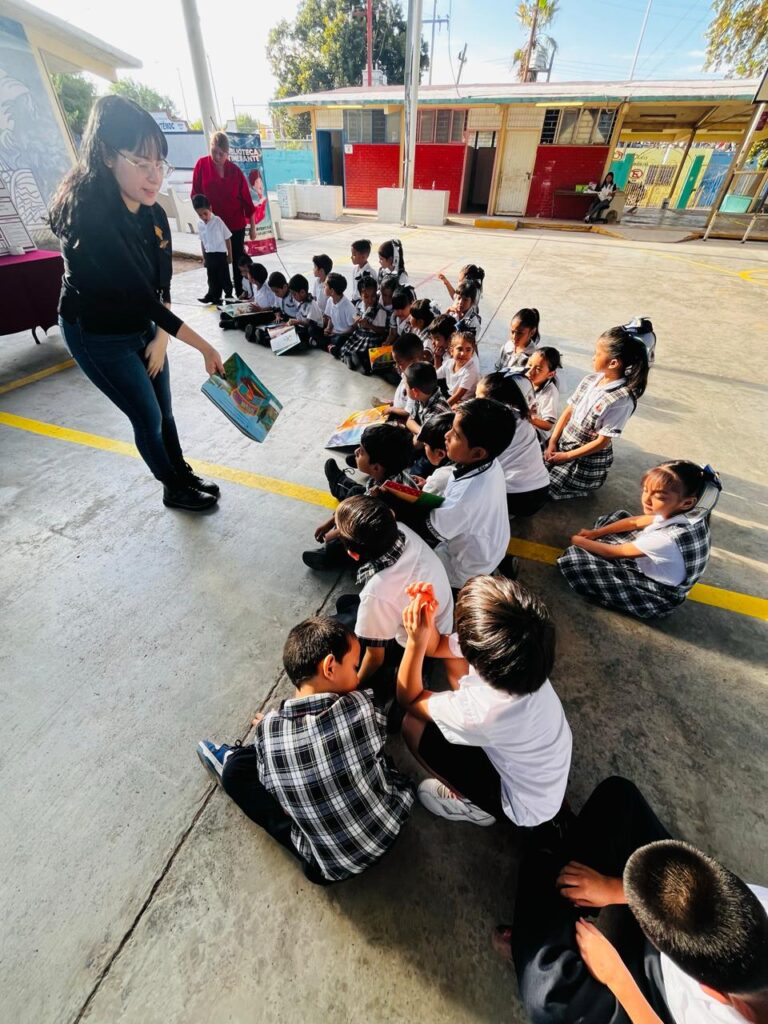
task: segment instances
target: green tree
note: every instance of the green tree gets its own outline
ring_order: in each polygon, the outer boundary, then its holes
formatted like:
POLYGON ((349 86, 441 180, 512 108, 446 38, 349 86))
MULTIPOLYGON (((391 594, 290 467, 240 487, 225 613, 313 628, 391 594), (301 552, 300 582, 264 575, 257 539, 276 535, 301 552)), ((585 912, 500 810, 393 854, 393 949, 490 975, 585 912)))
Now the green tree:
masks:
POLYGON ((149 112, 165 111, 173 118, 179 117, 174 100, 141 83, 129 78, 125 78, 109 85, 110 92, 120 95, 132 100, 149 112))
POLYGON ((62 107, 70 130, 76 136, 82 136, 89 114, 97 95, 95 85, 80 74, 70 74, 58 73, 52 75, 53 85, 62 107))
POLYGON ((188 122, 188 126, 189 130, 195 132, 199 132, 203 131, 202 117, 195 120, 188 122))
POLYGON ((768 66, 768 0, 713 0, 713 19, 706 33, 708 45, 704 70, 715 70, 726 69, 729 73, 738 77, 760 76, 768 66))
POLYGON ((245 132, 250 132, 257 131, 259 127, 259 121, 248 114, 237 114, 235 120, 238 131, 245 132))
MULTIPOLYGON (((366 23, 360 0, 301 0, 294 21, 282 20, 270 31, 266 52, 270 67, 278 83, 276 98, 361 84, 363 72, 367 64, 366 23)), ((399 84, 404 80, 406 25, 399 0, 373 0, 373 64, 386 72, 388 83, 399 84)), ((285 134, 296 137, 309 135, 309 115, 291 118, 276 110, 275 115, 285 134)), ((422 40, 421 69, 428 67, 427 46, 422 40)))
POLYGON ((551 52, 557 49, 557 44, 553 38, 542 31, 550 25, 559 10, 558 0, 521 0, 516 11, 516 16, 522 27, 527 30, 524 44, 514 51, 512 59, 512 69, 516 70, 521 81, 535 81, 537 77, 537 71, 533 69, 528 69, 526 74, 526 67, 530 37, 530 31, 533 25, 534 13, 538 7, 535 32, 531 52, 531 61, 535 56, 537 47, 544 46, 551 52))

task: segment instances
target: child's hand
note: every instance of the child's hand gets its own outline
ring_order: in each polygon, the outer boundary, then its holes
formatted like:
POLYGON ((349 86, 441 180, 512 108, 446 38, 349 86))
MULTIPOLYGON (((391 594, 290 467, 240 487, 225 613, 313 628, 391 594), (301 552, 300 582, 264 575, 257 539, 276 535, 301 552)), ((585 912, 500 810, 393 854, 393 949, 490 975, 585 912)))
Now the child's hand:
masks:
POLYGON ((430 613, 429 606, 419 594, 406 606, 403 612, 403 622, 409 642, 413 642, 417 648, 426 648, 431 629, 434 612, 430 613))
POLYGON ((313 535, 318 543, 323 543, 327 535, 335 526, 335 520, 331 518, 319 526, 313 535))
POLYGON ((589 539, 595 539, 598 531, 589 529, 582 529, 576 536, 583 537, 589 539))
POLYGON ((601 908, 605 906, 625 903, 623 886, 621 879, 604 876, 593 869, 576 861, 571 861, 561 871, 556 882, 562 896, 566 898, 579 907, 601 908))
POLYGON ((447 279, 445 275, 441 273, 437 274, 437 279, 443 283, 446 284, 448 283, 447 279))
POLYGON ((411 475, 414 482, 419 489, 422 489, 426 481, 426 479, 417 475, 411 475))
POLYGON ((618 952, 608 939, 592 924, 581 918, 576 924, 576 940, 579 952, 586 966, 595 979, 611 988, 619 981, 626 968, 618 952))
POLYGON ((584 537, 582 534, 574 534, 570 539, 571 544, 580 548, 589 549, 589 546, 591 538, 584 537))
POLYGON ((551 451, 548 448, 544 456, 544 461, 553 464, 561 464, 569 461, 569 455, 567 452, 551 451))
POLYGON ((255 714, 255 716, 252 721, 252 725, 257 726, 263 721, 265 716, 264 713, 259 712, 255 714))

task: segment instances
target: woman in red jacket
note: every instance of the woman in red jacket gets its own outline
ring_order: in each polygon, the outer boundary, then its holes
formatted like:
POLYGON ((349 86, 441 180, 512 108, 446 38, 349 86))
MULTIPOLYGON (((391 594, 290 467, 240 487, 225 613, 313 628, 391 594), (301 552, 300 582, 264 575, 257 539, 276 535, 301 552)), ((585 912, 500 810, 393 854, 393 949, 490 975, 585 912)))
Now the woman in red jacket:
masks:
POLYGON ((214 214, 220 217, 232 233, 232 269, 235 294, 239 296, 242 292, 242 280, 237 261, 244 253, 245 226, 250 223, 250 238, 255 241, 256 235, 254 216, 255 209, 247 181, 242 171, 229 160, 229 139, 225 132, 218 131, 211 136, 210 155, 199 158, 193 170, 192 195, 202 194, 207 196, 214 214))

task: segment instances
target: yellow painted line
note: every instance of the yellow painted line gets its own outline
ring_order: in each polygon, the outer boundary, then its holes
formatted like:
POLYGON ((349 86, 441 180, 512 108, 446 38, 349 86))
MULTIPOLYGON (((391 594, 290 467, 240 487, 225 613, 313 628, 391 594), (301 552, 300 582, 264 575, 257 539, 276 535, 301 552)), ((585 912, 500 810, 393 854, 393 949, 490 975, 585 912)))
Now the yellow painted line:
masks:
POLYGON ((504 220, 489 218, 478 218, 473 221, 473 227, 481 229, 495 229, 508 230, 512 231, 517 230, 519 225, 517 220, 504 220))
POLYGON ((690 257, 662 252, 656 253, 664 258, 686 263, 690 265, 710 270, 723 275, 739 278, 753 284, 768 287, 768 267, 756 267, 739 270, 720 266, 701 260, 697 260, 690 257), (754 275, 765 275, 764 279, 760 276, 754 275))
MULTIPOLYGON (((189 460, 195 470, 209 476, 313 505, 333 509, 337 504, 336 500, 323 490, 201 460, 189 460)), ((50 438, 135 458, 139 457, 135 446, 129 443, 22 417, 0 411, 0 425, 50 438)), ((768 600, 755 596, 697 583, 688 595, 690 600, 747 616, 768 621, 768 600)), ((553 566, 563 550, 555 547, 512 537, 508 549, 510 554, 553 566)))
POLYGON ((38 381, 75 366, 75 360, 70 358, 61 363, 0 386, 0 394, 4 394, 38 381))

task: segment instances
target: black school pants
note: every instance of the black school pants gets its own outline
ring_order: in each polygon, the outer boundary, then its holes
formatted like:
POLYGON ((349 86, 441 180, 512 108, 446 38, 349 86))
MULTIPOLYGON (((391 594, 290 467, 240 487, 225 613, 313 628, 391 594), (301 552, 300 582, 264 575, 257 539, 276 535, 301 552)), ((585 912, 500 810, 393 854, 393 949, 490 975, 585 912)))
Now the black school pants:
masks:
POLYGON ((242 283, 242 276, 238 264, 239 259, 244 255, 244 251, 245 227, 232 232, 230 240, 232 253, 232 275, 235 295, 238 296, 242 293, 243 288, 242 283))
POLYGON ((222 787, 227 794, 247 816, 264 830, 300 861, 307 879, 316 885, 328 885, 333 883, 323 877, 317 862, 308 861, 299 853, 291 838, 292 819, 285 813, 277 800, 268 792, 259 779, 255 747, 251 744, 233 749, 227 758, 223 768, 222 787))
MULTIPOLYGON (((521 998, 533 1024, 629 1024, 629 1019, 609 989, 593 979, 580 957, 575 938, 575 922, 590 911, 574 906, 559 893, 554 883, 563 865, 574 859, 610 877, 621 877, 627 861, 636 848, 671 836, 634 784, 616 775, 599 784, 564 837, 561 848, 554 854, 532 852, 523 859, 519 872, 511 945, 521 998)), ((609 936, 646 998, 665 1024, 674 1024, 664 1001, 659 954, 644 937, 628 907, 611 907, 613 921, 609 936)))
POLYGON ((230 278, 227 254, 220 252, 205 252, 205 264, 207 275, 208 289, 207 296, 213 303, 221 300, 223 294, 228 297, 232 298, 232 282, 230 278))

